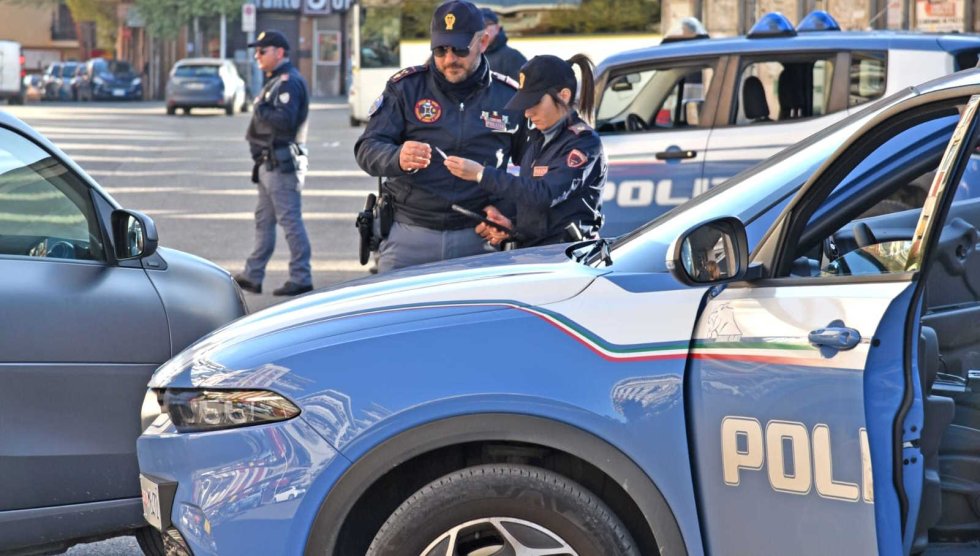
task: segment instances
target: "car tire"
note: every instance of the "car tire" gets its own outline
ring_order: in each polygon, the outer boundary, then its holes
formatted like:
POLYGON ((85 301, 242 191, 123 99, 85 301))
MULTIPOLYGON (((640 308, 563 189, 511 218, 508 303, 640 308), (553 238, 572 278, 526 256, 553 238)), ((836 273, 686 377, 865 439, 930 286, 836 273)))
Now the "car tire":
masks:
POLYGON ((165 556, 166 552, 160 532, 152 527, 147 526, 133 532, 137 542, 145 556, 165 556))
POLYGON ((602 500, 579 484, 552 471, 525 465, 489 464, 467 468, 444 476, 426 485, 399 506, 378 531, 367 552, 367 556, 425 555, 467 553, 480 548, 495 546, 507 553, 524 553, 533 548, 552 548, 582 555, 595 554, 638 555, 639 551, 626 527, 602 500), (448 545, 454 538, 456 546, 448 545))
POLYGON ((359 127, 361 123, 358 119, 353 116, 350 116, 349 121, 351 127, 359 127))
POLYGON ((166 114, 169 115, 175 115, 176 111, 176 106, 166 106, 166 114))
POLYGON ((236 97, 232 97, 224 107, 225 112, 227 116, 233 116, 236 111, 236 97))
POLYGON ((190 115, 191 113, 191 108, 189 107, 183 107, 182 110, 183 114, 186 115, 190 115))

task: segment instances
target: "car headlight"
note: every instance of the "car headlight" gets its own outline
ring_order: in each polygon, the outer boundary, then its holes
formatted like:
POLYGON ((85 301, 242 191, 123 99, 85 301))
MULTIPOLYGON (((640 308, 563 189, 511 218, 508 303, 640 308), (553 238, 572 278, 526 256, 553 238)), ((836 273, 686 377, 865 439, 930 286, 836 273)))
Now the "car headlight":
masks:
POLYGON ((285 398, 275 393, 262 390, 211 390, 189 389, 165 389, 163 396, 162 409, 169 414, 176 429, 180 432, 191 432, 210 431, 276 422, 291 419, 301 412, 295 405, 285 398))
POLYGON ((104 85, 105 81, 100 77, 98 76, 96 76, 93 78, 93 82, 97 85, 104 85))
POLYGON ((135 78, 134 80, 133 78, 132 84, 133 86, 137 86, 141 84, 141 78, 135 78))

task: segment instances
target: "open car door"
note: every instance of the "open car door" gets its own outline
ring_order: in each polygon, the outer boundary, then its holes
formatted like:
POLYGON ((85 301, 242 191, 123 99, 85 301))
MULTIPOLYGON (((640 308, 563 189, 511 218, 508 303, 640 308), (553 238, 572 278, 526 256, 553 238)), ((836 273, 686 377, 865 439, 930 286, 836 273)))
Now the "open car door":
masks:
MULTIPOLYGON (((731 218, 704 224, 677 240, 672 258, 676 274, 689 282, 719 284, 709 292, 694 332, 687 388, 700 513, 707 552, 734 554, 906 554, 928 542, 923 532, 940 517, 935 506, 920 515, 920 503, 942 432, 951 417, 924 405, 924 385, 932 382, 920 375, 919 350, 924 284, 944 231, 944 218, 974 146, 979 95, 968 99, 947 96, 884 114, 861 131, 818 172, 790 204, 753 256, 749 276, 743 227, 731 218), (905 227, 874 230, 875 209, 915 178, 932 173, 934 178, 917 206, 904 207, 887 217, 905 227)), ((979 222, 966 223, 974 232, 953 253, 973 256, 979 222)))

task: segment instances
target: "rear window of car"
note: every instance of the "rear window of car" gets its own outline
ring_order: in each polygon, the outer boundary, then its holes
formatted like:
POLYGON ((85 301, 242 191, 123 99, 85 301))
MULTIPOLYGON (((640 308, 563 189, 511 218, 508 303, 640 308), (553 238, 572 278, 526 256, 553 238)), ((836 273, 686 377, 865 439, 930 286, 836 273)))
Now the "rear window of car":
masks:
POLYGON ((192 77, 215 76, 219 75, 220 66, 214 65, 182 65, 175 68, 174 75, 178 77, 192 77))

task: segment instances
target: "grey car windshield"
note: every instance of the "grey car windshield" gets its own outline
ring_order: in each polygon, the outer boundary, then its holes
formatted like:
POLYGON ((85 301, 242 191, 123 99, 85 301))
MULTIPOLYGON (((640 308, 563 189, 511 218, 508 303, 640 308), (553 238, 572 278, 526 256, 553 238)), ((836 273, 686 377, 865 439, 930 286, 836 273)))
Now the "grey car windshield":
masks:
POLYGON ((611 255, 618 272, 666 272, 666 254, 671 242, 686 231, 699 223, 726 216, 735 216, 745 224, 750 248, 754 247, 772 224, 774 218, 764 218, 766 214, 776 215, 825 160, 835 152, 845 141, 886 107, 915 94, 909 89, 867 106, 864 110, 835 124, 769 159, 735 176, 723 184, 692 200, 677 207, 616 241, 611 255))

